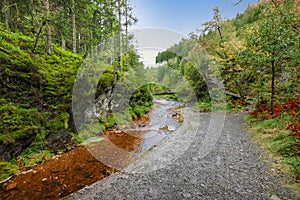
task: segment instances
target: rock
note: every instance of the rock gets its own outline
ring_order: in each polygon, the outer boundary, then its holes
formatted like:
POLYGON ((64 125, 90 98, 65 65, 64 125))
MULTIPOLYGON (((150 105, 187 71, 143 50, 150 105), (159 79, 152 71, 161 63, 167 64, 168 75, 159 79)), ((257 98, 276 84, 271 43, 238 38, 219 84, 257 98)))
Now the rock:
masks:
POLYGON ((32 169, 25 171, 21 172, 21 174, 25 175, 26 174, 33 172, 33 169, 32 169))
POLYGON ((69 131, 64 129, 62 129, 52 133, 51 133, 47 136, 46 140, 48 143, 49 150, 50 149, 54 151, 57 151, 65 148, 66 145, 71 141, 72 137, 69 133, 69 131))
POLYGON ((61 171, 58 169, 52 169, 51 172, 53 173, 57 173, 61 171))
POLYGON ((11 183, 7 185, 6 190, 7 191, 9 191, 15 189, 17 187, 17 183, 11 183))
POLYGON ((165 131, 169 131, 168 126, 167 126, 160 128, 160 130, 165 131))
POLYGON ((270 198, 270 200, 279 200, 281 199, 276 196, 276 195, 272 195, 270 198))
POLYGON ((4 143, 3 141, 0 141, 0 160, 8 161, 20 154, 25 148, 29 146, 34 139, 37 133, 37 131, 36 130, 32 130, 22 138, 19 138, 17 139, 13 142, 4 143))

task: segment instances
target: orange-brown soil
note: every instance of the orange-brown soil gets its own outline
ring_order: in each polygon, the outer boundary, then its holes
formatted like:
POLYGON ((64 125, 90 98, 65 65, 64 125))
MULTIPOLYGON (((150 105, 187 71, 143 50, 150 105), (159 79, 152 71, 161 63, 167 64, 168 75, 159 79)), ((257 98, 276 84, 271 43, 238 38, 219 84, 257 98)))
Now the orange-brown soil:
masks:
MULTIPOLYGON (((5 183, 0 184, 0 199, 11 200, 9 199, 20 200, 25 200, 58 199, 68 195, 84 187, 102 179, 108 176, 116 170, 103 164, 97 159, 90 152, 92 152, 90 147, 80 146, 74 148, 58 157, 33 167, 20 169, 20 172, 5 183)), ((116 130, 110 130, 105 133, 106 139, 97 143, 97 149, 100 145, 104 151, 105 155, 111 158, 116 156, 115 160, 119 161, 119 159, 110 148, 112 146, 125 150, 126 154, 131 156, 138 151, 139 146, 142 141, 142 132, 138 132, 137 135, 129 134, 116 130)), ((144 116, 134 122, 140 124, 148 124, 150 119, 146 116, 144 116)), ((121 158, 126 161, 126 155, 121 158)), ((128 161, 123 163, 128 164, 128 161)))

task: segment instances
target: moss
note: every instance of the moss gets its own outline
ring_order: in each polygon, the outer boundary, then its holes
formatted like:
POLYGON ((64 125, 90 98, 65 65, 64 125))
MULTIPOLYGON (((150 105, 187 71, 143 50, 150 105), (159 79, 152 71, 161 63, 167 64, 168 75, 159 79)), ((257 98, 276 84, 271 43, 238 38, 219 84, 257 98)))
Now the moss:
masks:
POLYGON ((70 117, 69 113, 65 112, 62 112, 59 114, 49 122, 46 126, 47 129, 54 130, 64 129, 68 129, 68 125, 69 117, 70 117))
MULTIPOLYGON (((53 44, 53 53, 49 54, 45 53, 43 41, 39 41, 35 53, 32 53, 32 47, 34 39, 23 35, 17 32, 12 32, 4 27, 0 22, 0 78, 2 81, 0 83, 0 142, 13 143, 18 140, 20 142, 28 137, 28 144, 22 146, 23 150, 22 154, 14 152, 10 155, 21 157, 24 165, 31 165, 41 162, 50 156, 48 149, 50 145, 46 141, 50 142, 46 139, 54 135, 59 131, 63 131, 64 133, 75 132, 73 125, 68 123, 71 122, 69 114, 72 108, 72 92, 78 70, 83 61, 82 57, 71 52, 62 50, 58 45, 53 44)), ((150 111, 152 98, 148 88, 146 87, 138 90, 134 95, 133 99, 135 103, 132 112, 132 116, 136 116, 142 113, 150 111)), ((87 138, 100 132, 105 129, 125 120, 122 116, 124 111, 120 111, 120 115, 109 116, 101 121, 100 128, 98 123, 92 125, 86 128, 84 134, 87 138)), ((103 65, 106 70, 101 78, 97 93, 101 94, 114 85, 113 67, 105 64, 99 61, 99 65, 103 65)), ((137 67, 138 63, 138 57, 133 51, 132 54, 128 54, 126 58, 130 60, 126 65, 127 70, 137 67)), ((91 76, 87 84, 97 80, 100 77, 91 76)), ((126 72, 117 71, 119 79, 125 76, 126 72)), ((90 91, 83 87, 82 95, 89 95, 90 91)), ((100 69, 95 68, 96 75, 100 69)), ((91 59, 91 62, 98 62, 91 59)))
MULTIPOLYGON (((37 46, 36 53, 32 54, 32 49, 33 39, 17 32, 13 32, 4 28, 3 24, 0 24, 0 78, 2 81, 0 83, 0 141, 3 144, 8 144, 25 139, 30 142, 28 149, 39 149, 34 153, 39 153, 39 151, 44 151, 47 147, 45 139, 48 134, 54 133, 60 129, 70 129, 69 120, 70 117, 68 111, 71 111, 72 90, 78 68, 81 66, 82 60, 81 56, 73 54, 71 52, 60 49, 57 45, 53 44, 54 53, 50 54, 46 54, 42 48, 43 47, 42 40, 37 46)), ((29 145, 27 145, 21 148, 25 148, 29 145)))
POLYGON ((0 141, 3 141, 5 143, 10 143, 19 138, 30 137, 30 135, 35 135, 40 131, 39 128, 41 125, 41 119, 39 114, 37 110, 35 109, 25 109, 18 106, 13 103, 9 102, 8 103, 5 99, 1 99, 0 102, 0 132, 2 133, 0 136, 0 141))
POLYGON ((53 157, 53 154, 48 150, 41 150, 37 147, 35 146, 31 146, 33 147, 28 148, 22 152, 23 153, 19 156, 19 160, 20 164, 21 165, 26 167, 35 165, 43 162, 53 157))
POLYGON ((4 180, 17 173, 19 169, 15 161, 10 161, 12 162, 0 162, 0 181, 3 180, 4 180))
POLYGON ((153 103, 153 97, 151 93, 150 86, 151 85, 144 85, 136 90, 133 94, 130 100, 130 104, 129 113, 132 118, 135 118, 141 115, 142 114, 147 113, 151 110, 153 103))

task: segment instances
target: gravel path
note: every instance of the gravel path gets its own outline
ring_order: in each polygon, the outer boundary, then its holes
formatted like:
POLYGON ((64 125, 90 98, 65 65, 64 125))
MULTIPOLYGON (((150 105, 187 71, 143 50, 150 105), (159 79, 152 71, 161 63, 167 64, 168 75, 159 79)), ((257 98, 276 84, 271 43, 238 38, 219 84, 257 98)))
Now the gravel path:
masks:
POLYGON ((121 172, 112 175, 106 179, 84 188, 68 197, 67 199, 112 199, 116 200, 123 199, 137 200, 146 199, 166 199, 170 200, 177 199, 270 199, 274 200, 281 199, 296 199, 287 189, 282 187, 283 182, 273 169, 271 169, 263 154, 252 141, 244 129, 243 117, 244 113, 223 115, 221 114, 199 113, 190 109, 183 110, 185 122, 176 132, 159 143, 152 151, 136 162, 121 172), (222 132, 218 135, 216 130, 221 128, 224 125, 222 132), (214 119, 216 123, 212 123, 210 119, 214 119), (197 125, 200 119, 200 126, 197 125))

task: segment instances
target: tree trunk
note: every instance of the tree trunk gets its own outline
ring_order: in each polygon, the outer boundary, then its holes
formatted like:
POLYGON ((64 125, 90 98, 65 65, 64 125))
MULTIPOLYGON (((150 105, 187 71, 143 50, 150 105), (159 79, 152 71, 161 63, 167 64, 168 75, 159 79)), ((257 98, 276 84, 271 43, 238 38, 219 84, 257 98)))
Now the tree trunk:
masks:
POLYGON ((223 35, 222 35, 220 26, 218 26, 217 29, 222 43, 224 43, 223 35))
POLYGON ((94 56, 94 50, 92 45, 93 37, 93 33, 91 30, 90 35, 90 58, 93 58, 94 56))
POLYGON ((114 40, 115 40, 114 36, 112 36, 112 42, 111 46, 112 44, 111 49, 112 49, 111 54, 111 65, 114 65, 114 80, 116 83, 117 79, 117 68, 114 62, 115 52, 115 46, 114 48, 115 44, 114 40))
POLYGON ((31 2, 31 7, 30 16, 31 22, 30 22, 32 26, 32 33, 35 34, 36 33, 36 29, 35 16, 34 18, 35 14, 36 14, 33 0, 31 2))
POLYGON ((270 106, 271 114, 274 115, 274 111, 275 97, 275 60, 273 59, 271 63, 272 67, 271 65, 272 69, 272 76, 271 91, 272 89, 271 94, 271 99, 270 106))
POLYGON ((3 7, 5 11, 5 23, 7 27, 8 28, 12 28, 12 22, 10 8, 10 1, 8 0, 3 0, 3 7))
POLYGON ((32 53, 34 53, 39 39, 39 37, 41 33, 43 27, 45 26, 46 22, 44 21, 40 27, 36 37, 34 45, 32 51, 32 53))
POLYGON ((241 98, 244 99, 245 97, 244 93, 240 85, 236 79, 235 81, 234 81, 238 91, 241 98))
POLYGON ((52 45, 52 40, 51 31, 48 18, 50 16, 49 9, 50 9, 49 2, 48 0, 44 0, 44 7, 46 11, 46 15, 47 19, 45 20, 46 32, 46 49, 47 53, 52 53, 53 50, 52 45))
POLYGON ((73 10, 72 17, 72 51, 73 53, 77 53, 77 48, 76 44, 77 46, 76 37, 76 16, 74 11, 73 10))
MULTIPOLYGON (((217 29, 221 40, 221 45, 223 48, 224 43, 224 39, 221 31, 221 27, 218 25, 217 29)), ((227 60, 228 57, 226 53, 225 51, 224 54, 224 55, 227 60)))
POLYGON ((126 47, 126 53, 128 53, 128 47, 129 49, 128 45, 128 41, 129 43, 128 38, 128 28, 129 24, 128 15, 128 3, 127 1, 129 0, 125 0, 125 34, 126 44, 125 49, 126 47))
POLYGON ((118 0, 118 14, 119 30, 119 49, 120 65, 120 69, 122 72, 122 50, 123 52, 122 45, 122 16, 121 9, 122 3, 121 5, 122 1, 121 3, 122 0, 118 0))
POLYGON ((63 35, 62 37, 62 42, 61 40, 62 44, 62 49, 65 50, 66 50, 66 41, 63 35))

